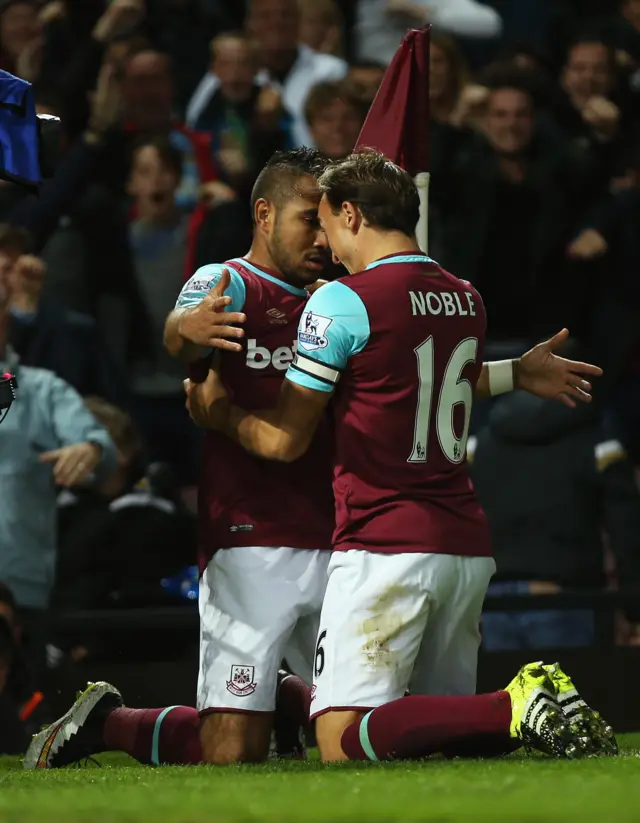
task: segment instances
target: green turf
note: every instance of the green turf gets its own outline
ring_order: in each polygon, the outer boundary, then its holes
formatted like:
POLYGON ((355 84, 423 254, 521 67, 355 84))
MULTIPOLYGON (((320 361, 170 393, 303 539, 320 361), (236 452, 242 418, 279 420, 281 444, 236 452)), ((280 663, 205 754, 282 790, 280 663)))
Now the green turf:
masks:
POLYGON ((348 764, 324 768, 320 763, 272 763, 257 767, 166 767, 154 770, 114 756, 101 757, 103 767, 26 773, 15 759, 0 760, 0 821, 20 823, 109 823, 237 823, 250 821, 312 823, 419 821, 486 821, 490 823, 584 823, 623 823, 640 820, 640 735, 622 737, 624 750, 620 757, 571 762, 516 756, 496 761, 433 761, 411 764, 348 764))

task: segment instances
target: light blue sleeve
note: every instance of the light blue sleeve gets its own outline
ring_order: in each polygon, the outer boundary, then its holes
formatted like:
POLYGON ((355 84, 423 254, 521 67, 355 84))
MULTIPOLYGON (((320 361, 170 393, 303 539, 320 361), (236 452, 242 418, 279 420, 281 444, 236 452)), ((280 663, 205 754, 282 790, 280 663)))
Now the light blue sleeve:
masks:
MULTIPOLYGON (((191 308, 199 304, 213 287, 221 280, 224 264, 211 264, 200 268, 196 271, 183 287, 177 300, 175 308, 191 308)), ((230 283, 224 295, 232 297, 232 302, 224 310, 237 312, 242 310, 246 297, 246 288, 244 280, 238 272, 230 266, 226 266, 230 274, 230 283)))
POLYGON ((299 324, 296 355, 285 377, 295 384, 318 391, 328 392, 333 391, 347 365, 349 358, 362 351, 367 344, 370 336, 370 326, 367 310, 361 298, 345 284, 336 281, 320 288, 310 297, 299 324))
POLYGON ((98 422, 87 408, 83 399, 73 387, 60 378, 43 371, 40 395, 41 401, 46 402, 47 411, 43 413, 43 419, 50 417, 57 448, 87 442, 95 443, 102 448, 102 456, 96 471, 97 478, 101 480, 110 475, 116 468, 117 458, 115 445, 104 427, 98 422))

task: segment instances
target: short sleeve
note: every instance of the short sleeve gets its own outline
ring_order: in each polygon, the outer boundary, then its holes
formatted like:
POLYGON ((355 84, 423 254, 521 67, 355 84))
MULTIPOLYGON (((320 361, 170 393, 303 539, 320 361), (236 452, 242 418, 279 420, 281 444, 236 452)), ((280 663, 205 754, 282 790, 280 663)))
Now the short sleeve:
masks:
POLYGON ((370 326, 367 310, 361 298, 345 284, 336 281, 320 288, 310 297, 299 324, 296 355, 286 375, 288 380, 304 387, 325 392, 333 391, 347 365, 349 358, 358 353, 366 346, 370 335, 370 326))
POLYGON ((199 304, 213 287, 221 280, 223 268, 228 268, 230 275, 230 283, 224 295, 232 297, 232 303, 224 310, 236 312, 241 311, 244 306, 246 297, 246 288, 244 280, 238 272, 231 267, 220 264, 211 264, 206 266, 199 268, 185 284, 182 289, 176 303, 175 309, 191 308, 199 304))

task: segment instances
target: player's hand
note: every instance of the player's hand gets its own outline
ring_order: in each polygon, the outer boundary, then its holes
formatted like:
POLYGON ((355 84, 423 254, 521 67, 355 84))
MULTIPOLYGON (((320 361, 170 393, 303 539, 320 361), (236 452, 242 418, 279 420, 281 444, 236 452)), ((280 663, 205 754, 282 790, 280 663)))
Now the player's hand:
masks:
POLYGON ((224 268, 219 282, 197 306, 184 312, 178 324, 178 330, 183 339, 197 346, 220 349, 231 351, 241 351, 241 344, 233 342, 232 338, 240 338, 244 336, 244 330, 233 325, 246 322, 246 314, 237 312, 226 312, 224 308, 232 303, 231 297, 223 295, 230 283, 230 273, 228 269, 224 268))
POLYGON ((53 474, 56 485, 66 487, 71 487, 81 484, 87 480, 97 467, 102 455, 102 450, 97 444, 85 442, 64 447, 51 451, 43 453, 39 459, 41 463, 48 463, 53 465, 53 474))
POLYGON ((228 417, 229 405, 228 395, 215 369, 210 369, 206 380, 201 383, 195 383, 190 380, 184 380, 185 392, 187 396, 186 407, 191 417, 199 427, 210 429, 222 429, 228 417))
POLYGON ((582 260, 590 260, 604 255, 608 249, 608 245, 604 237, 596 229, 586 229, 570 244, 567 253, 570 258, 582 260))
POLYGON ((537 345, 520 358, 517 370, 516 388, 522 389, 540 397, 557 399, 570 407, 575 407, 575 400, 591 402, 591 384, 587 378, 602 376, 602 369, 594 365, 570 360, 554 354, 554 350, 568 339, 569 333, 567 329, 563 329, 546 342, 537 345))

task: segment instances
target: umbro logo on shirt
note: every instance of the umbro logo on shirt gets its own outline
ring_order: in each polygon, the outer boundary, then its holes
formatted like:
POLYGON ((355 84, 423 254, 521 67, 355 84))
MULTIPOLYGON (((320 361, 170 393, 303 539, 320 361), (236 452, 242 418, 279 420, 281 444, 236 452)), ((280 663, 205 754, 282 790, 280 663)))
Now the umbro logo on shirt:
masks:
POLYGON ((285 314, 276 308, 272 308, 267 311, 266 314, 269 323, 274 324, 282 325, 287 324, 288 320, 285 314))

